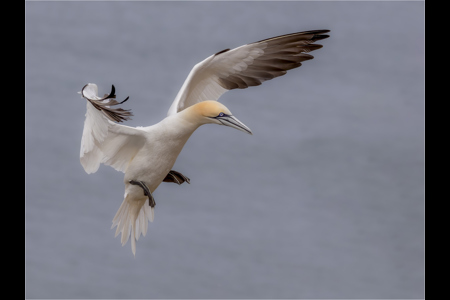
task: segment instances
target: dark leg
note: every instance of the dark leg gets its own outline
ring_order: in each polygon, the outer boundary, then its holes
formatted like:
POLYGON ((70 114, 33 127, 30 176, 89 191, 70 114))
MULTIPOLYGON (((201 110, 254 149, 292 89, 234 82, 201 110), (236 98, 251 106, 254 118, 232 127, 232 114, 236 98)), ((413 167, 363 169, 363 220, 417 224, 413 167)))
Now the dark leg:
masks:
POLYGON ((149 197, 149 205, 152 207, 154 207, 156 204, 154 199, 150 191, 144 182, 140 181, 138 181, 130 180, 129 183, 133 185, 137 185, 141 187, 144 191, 144 195, 149 197))
POLYGON ((186 183, 190 184, 190 179, 177 171, 171 170, 167 175, 163 181, 164 182, 173 182, 179 184, 179 185, 185 182, 188 182, 186 183))

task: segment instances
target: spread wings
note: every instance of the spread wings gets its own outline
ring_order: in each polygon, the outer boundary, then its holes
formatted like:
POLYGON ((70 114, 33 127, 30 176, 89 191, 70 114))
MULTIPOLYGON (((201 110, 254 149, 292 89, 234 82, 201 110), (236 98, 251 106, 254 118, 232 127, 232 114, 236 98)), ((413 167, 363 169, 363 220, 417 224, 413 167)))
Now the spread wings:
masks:
MULTIPOLYGON (((315 42, 329 37, 328 30, 313 30, 279 36, 241 46, 231 50, 226 49, 211 56, 194 66, 177 95, 169 110, 168 115, 174 114, 196 103, 207 100, 218 100, 221 95, 227 91, 238 88, 242 89, 252 86, 256 86, 267 80, 284 75, 289 70, 301 66, 302 62, 314 58, 308 53, 323 47, 315 42)), ((93 84, 87 84, 80 93, 87 101, 87 110, 80 151, 80 160, 86 172, 91 173, 97 171, 100 163, 104 163, 124 172, 129 163, 145 142, 144 135, 142 129, 125 126, 115 123, 129 119, 131 112, 118 108, 111 107, 125 102, 128 98, 119 103, 115 99, 115 90, 113 86, 110 94, 102 98, 97 96, 97 86, 93 84)))
POLYGON ((263 82, 285 74, 288 70, 299 67, 303 61, 313 59, 309 52, 319 49, 323 46, 313 42, 330 37, 326 33, 330 30, 312 30, 284 35, 271 38, 238 47, 232 50, 228 49, 219 52, 211 56, 194 66, 177 95, 169 110, 168 115, 174 114, 196 103, 207 100, 218 100, 221 95, 227 91, 237 88, 241 89, 259 85, 263 82))

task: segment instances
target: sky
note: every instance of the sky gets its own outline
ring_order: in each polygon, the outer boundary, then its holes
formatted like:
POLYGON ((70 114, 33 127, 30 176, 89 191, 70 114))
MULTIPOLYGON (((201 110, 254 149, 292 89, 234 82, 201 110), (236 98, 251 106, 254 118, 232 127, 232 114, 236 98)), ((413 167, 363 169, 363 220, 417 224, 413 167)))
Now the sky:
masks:
POLYGON ((118 299, 147 298, 424 298, 424 2, 416 1, 279 1, 214 2, 206 1, 161 2, 155 1, 27 1, 25 5, 25 155, 26 175, 25 228, 26 298, 113 298, 118 299), (100 94, 108 93, 114 83, 118 99, 130 98, 122 107, 133 111, 134 117, 124 125, 149 126, 162 120, 192 67, 205 58, 219 51, 283 34, 314 29, 330 29, 330 38, 319 42, 325 47, 312 53, 315 58, 283 76, 251 88, 227 92, 220 99, 236 117, 252 129, 253 137, 225 126, 206 125, 195 131, 183 150, 173 168, 191 178, 191 185, 161 184, 154 194, 157 204, 154 223, 149 224, 148 235, 139 239, 135 258, 129 243, 122 247, 111 228, 112 220, 123 199, 123 174, 103 164, 95 174, 86 174, 78 160, 87 102, 76 93, 87 83, 97 83, 100 94))

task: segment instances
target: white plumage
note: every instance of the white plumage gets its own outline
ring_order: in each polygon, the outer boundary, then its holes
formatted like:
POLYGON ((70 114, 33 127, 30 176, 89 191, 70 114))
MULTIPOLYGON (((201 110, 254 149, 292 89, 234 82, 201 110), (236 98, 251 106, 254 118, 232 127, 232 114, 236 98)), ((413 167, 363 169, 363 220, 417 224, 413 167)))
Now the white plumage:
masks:
POLYGON ((308 52, 321 48, 315 41, 327 38, 327 30, 315 30, 280 36, 245 45, 231 50, 226 49, 211 56, 194 66, 169 109, 167 117, 157 124, 146 127, 130 127, 117 123, 128 119, 131 113, 120 108, 112 108, 119 104, 115 99, 115 90, 114 85, 110 94, 99 98, 97 86, 91 83, 82 88, 81 94, 87 100, 87 109, 80 150, 80 160, 83 167, 88 174, 96 172, 101 163, 111 166, 117 170, 125 173, 124 179, 125 191, 124 199, 114 218, 112 228, 117 225, 116 236, 121 233, 121 244, 125 244, 131 235, 132 251, 135 255, 137 241, 141 234, 145 236, 148 228, 148 221, 152 222, 154 218, 154 199, 151 195, 161 182, 189 183, 189 178, 178 172, 171 170, 179 154, 192 133, 200 126, 206 124, 225 125, 252 134, 249 128, 233 116, 225 106, 217 101, 222 94, 229 90, 259 85, 264 81, 283 75, 289 70, 300 66, 302 61, 314 58, 308 52))

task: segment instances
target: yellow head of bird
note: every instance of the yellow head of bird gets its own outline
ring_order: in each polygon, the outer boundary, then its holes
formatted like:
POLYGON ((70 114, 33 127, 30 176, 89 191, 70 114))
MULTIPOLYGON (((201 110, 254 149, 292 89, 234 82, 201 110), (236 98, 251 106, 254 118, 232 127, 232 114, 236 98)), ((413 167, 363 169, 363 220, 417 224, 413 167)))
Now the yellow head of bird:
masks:
POLYGON ((228 126, 245 132, 249 134, 252 134, 251 130, 245 125, 232 115, 230 111, 227 107, 220 103, 216 101, 204 101, 194 105, 192 108, 193 112, 198 116, 203 124, 211 123, 215 124, 228 126))

